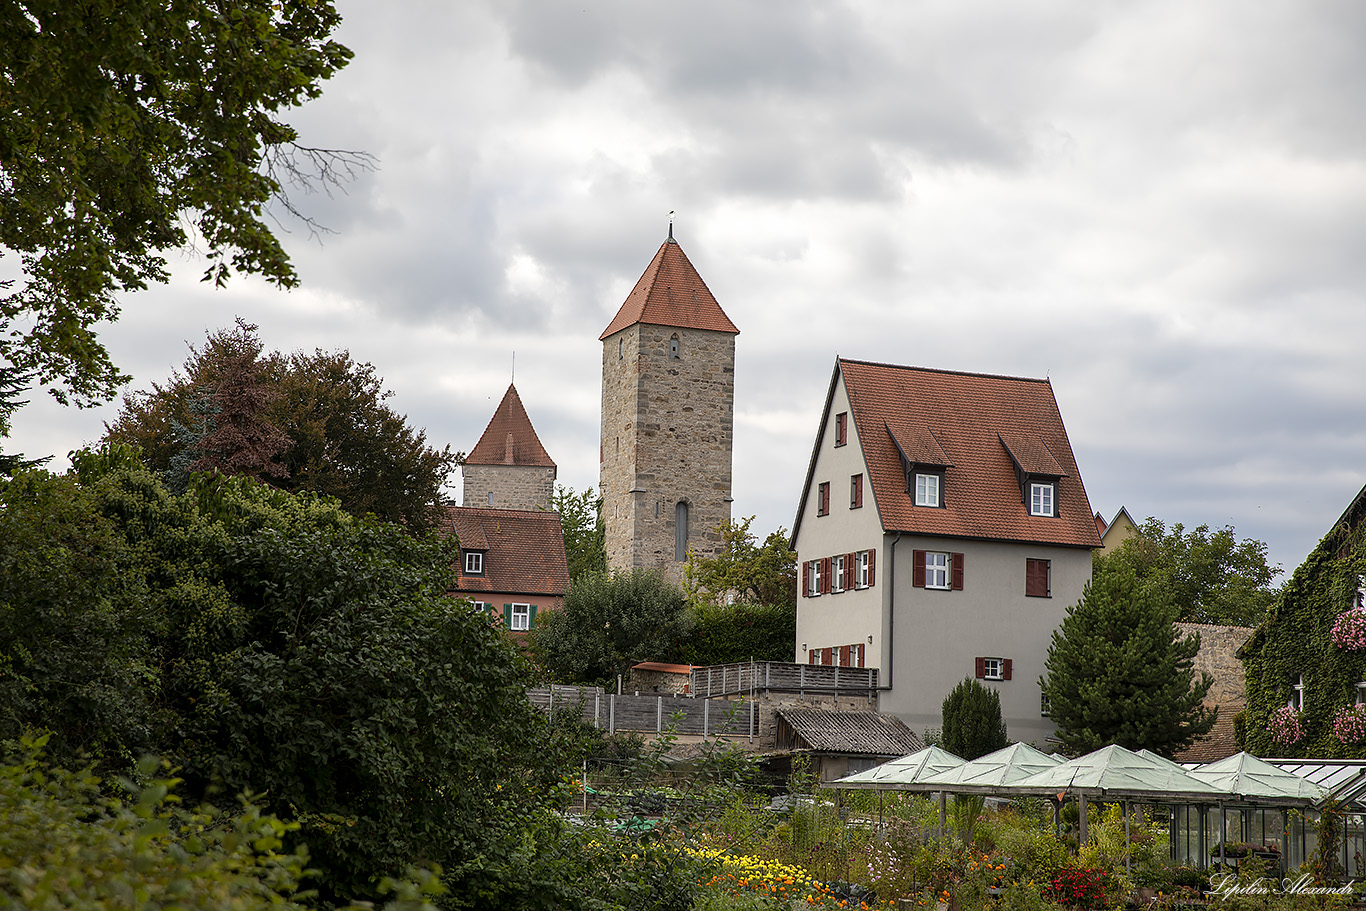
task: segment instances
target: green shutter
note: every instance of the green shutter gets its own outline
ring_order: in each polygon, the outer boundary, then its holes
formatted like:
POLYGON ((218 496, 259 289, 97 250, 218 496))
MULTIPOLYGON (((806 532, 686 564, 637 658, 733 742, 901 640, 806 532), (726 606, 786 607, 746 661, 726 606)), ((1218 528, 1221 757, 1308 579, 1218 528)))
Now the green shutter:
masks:
POLYGON ((537 609, 537 605, 531 604, 529 607, 528 630, 534 628, 537 609))
POLYGON ((504 604, 504 616, 503 614, 505 628, 511 629, 512 617, 512 605, 509 603, 504 604))

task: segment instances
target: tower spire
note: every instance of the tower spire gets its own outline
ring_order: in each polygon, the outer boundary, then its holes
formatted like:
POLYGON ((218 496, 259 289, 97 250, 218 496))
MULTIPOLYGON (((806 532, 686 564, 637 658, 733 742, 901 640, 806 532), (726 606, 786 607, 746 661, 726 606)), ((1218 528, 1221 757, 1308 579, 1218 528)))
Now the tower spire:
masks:
POLYGON ((673 232, 674 210, 671 210, 669 214, 668 227, 668 242, 674 242, 673 232))

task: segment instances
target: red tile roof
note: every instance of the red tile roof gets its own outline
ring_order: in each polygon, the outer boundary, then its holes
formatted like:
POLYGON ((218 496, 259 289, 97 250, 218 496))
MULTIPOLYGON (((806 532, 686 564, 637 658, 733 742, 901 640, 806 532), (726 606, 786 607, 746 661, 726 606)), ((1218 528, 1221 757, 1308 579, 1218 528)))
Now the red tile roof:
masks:
POLYGON ((637 323, 707 330, 739 334, 738 330, 726 315, 677 242, 671 236, 662 245, 611 322, 601 335, 600 340, 637 323))
MULTIPOLYGON (((1096 525, 1049 381, 908 367, 838 359, 826 404, 827 417, 837 380, 842 375, 884 531, 1089 547, 1100 546, 1096 525), (915 507, 907 488, 902 451, 913 461, 944 467, 944 508, 915 507), (1030 516, 1021 494, 1015 460, 1027 471, 1059 477, 1056 517, 1030 516)), ((808 499, 815 463, 814 453, 793 537, 808 499)))
POLYGON ((1241 751, 1236 739, 1234 716, 1242 707, 1241 705, 1219 706, 1219 716, 1210 732, 1173 757, 1176 762, 1212 762, 1229 757, 1241 751))
POLYGON ((441 529, 444 534, 456 534, 463 549, 485 550, 484 575, 466 575, 461 571, 452 589, 463 592, 493 592, 511 594, 563 595, 568 587, 569 579, 560 515, 555 512, 448 506, 441 529))
POLYGON ((466 458, 466 464, 481 465, 510 465, 556 467, 541 444, 514 385, 510 385, 479 441, 466 458))

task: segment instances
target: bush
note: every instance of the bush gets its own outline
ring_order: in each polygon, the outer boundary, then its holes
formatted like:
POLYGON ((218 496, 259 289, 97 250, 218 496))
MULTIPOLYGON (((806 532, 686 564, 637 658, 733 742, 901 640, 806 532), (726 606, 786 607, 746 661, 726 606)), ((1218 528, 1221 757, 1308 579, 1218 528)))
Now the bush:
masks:
POLYGON ((968 760, 976 759, 1008 745, 1007 730, 1001 715, 999 693, 983 685, 973 678, 966 678, 951 691, 942 703, 941 711, 943 723, 942 748, 968 760))

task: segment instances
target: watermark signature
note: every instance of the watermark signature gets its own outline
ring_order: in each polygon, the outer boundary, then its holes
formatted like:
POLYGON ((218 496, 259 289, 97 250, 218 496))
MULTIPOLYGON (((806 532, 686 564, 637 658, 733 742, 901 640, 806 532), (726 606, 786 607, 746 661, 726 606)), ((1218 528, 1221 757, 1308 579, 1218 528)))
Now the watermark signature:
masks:
POLYGON ((1236 874, 1226 873, 1210 876, 1211 888, 1207 894, 1213 898, 1228 898, 1236 896, 1300 895, 1309 896, 1350 896, 1356 893, 1356 884, 1354 880, 1337 887, 1315 885, 1312 875, 1303 875, 1297 879, 1287 878, 1278 881, 1267 877, 1247 880, 1241 880, 1236 874))

